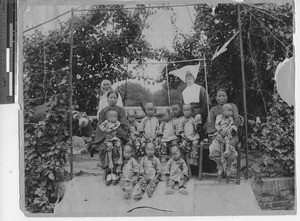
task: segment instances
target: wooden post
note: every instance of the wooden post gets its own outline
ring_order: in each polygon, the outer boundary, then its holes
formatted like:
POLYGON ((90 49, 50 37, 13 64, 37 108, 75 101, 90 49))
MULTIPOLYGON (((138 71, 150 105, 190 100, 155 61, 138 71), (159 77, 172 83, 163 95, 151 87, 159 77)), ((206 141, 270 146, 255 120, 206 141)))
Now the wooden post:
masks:
POLYGON ((241 14, 240 8, 240 4, 237 4, 238 16, 239 35, 240 43, 240 50, 241 64, 242 78, 243 94, 243 98, 244 116, 245 136, 245 146, 246 164, 246 177, 244 178, 248 179, 248 138, 247 117, 247 113, 246 90, 245 85, 246 87, 245 80, 245 76, 244 61, 243 46, 242 33, 241 14))
POLYGON ((210 117, 209 102, 210 98, 209 100, 208 90, 208 86, 207 75, 206 65, 206 61, 205 54, 204 55, 204 64, 205 80, 205 84, 206 90, 207 94, 206 92, 207 98, 207 109, 208 113, 207 118, 207 122, 210 123, 210 117))
POLYGON ((168 64, 167 62, 166 69, 166 77, 167 85, 168 99, 169 110, 171 111, 170 95, 169 85, 168 70, 168 64))
POLYGON ((73 177, 73 142, 72 138, 73 136, 72 132, 73 116, 72 112, 73 110, 72 105, 73 87, 72 83, 73 65, 73 41, 74 23, 74 10, 72 7, 71 11, 71 15, 70 34, 70 49, 69 68, 69 81, 70 95, 69 99, 70 111, 69 116, 70 136, 71 141, 70 152, 70 172, 71 180, 73 177))

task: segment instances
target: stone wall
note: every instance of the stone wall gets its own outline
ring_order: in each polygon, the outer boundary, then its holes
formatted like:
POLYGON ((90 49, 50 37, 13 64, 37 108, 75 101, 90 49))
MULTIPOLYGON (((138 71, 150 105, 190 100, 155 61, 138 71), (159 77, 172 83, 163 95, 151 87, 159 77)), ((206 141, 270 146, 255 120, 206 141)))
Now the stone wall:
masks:
POLYGON ((269 178, 271 179, 266 179, 259 183, 253 181, 251 184, 253 190, 256 198, 261 209, 266 210, 294 210, 295 192, 295 183, 294 178, 269 178))

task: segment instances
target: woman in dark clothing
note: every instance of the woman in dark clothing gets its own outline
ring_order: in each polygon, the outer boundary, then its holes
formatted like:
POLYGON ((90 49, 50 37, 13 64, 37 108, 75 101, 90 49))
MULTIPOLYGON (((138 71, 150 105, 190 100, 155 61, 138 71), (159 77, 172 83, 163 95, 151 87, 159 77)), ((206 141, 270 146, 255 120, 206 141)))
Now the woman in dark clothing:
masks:
MULTIPOLYGON (((226 102, 227 104, 227 95, 224 89, 220 89, 217 93, 216 99, 217 103, 217 105, 210 109, 210 120, 207 126, 207 130, 208 136, 211 142, 210 147, 209 145, 210 154, 210 158, 215 161, 217 165, 219 178, 221 174, 222 170, 221 148, 220 143, 215 140, 216 137, 218 133, 215 127, 215 125, 216 119, 218 115, 222 114, 222 107, 226 102)), ((232 103, 228 103, 232 106, 232 112, 233 124, 236 129, 236 130, 229 142, 229 144, 235 148, 236 148, 237 145, 239 141, 237 130, 241 122, 241 120, 239 116, 238 109, 236 105, 232 103)), ((230 168, 237 155, 233 151, 230 155, 225 157, 226 165, 227 168, 230 168)), ((229 179, 230 171, 226 171, 227 175, 227 179, 229 179)))
POLYGON ((100 111, 98 124, 96 130, 95 138, 95 142, 99 147, 99 155, 101 163, 102 168, 106 171, 106 175, 107 174, 111 172, 108 167, 109 162, 108 157, 108 151, 112 151, 112 155, 113 163, 115 164, 114 169, 115 169, 117 165, 116 165, 119 158, 119 153, 117 149, 113 148, 111 149, 113 150, 108 150, 108 148, 104 141, 105 139, 105 133, 100 130, 99 125, 106 120, 106 115, 108 111, 113 110, 117 112, 118 114, 118 120, 122 124, 118 127, 117 132, 117 136, 121 139, 122 143, 123 144, 127 142, 128 141, 128 137, 129 127, 124 108, 121 107, 116 105, 118 98, 118 93, 114 91, 109 91, 107 95, 107 98, 109 105, 100 111))

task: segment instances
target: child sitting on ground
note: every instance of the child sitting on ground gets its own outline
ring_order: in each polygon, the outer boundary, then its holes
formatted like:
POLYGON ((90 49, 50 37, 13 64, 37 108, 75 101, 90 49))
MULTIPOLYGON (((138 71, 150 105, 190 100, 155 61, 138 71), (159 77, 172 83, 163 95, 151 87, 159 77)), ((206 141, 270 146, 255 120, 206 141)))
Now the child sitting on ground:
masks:
POLYGON ((200 136, 197 132, 197 128, 200 123, 201 125, 201 117, 199 114, 195 116, 195 118, 191 117, 193 116, 193 109, 191 105, 186 103, 183 107, 183 112, 184 116, 182 122, 183 131, 185 131, 180 135, 182 136, 182 140, 180 146, 181 150, 184 154, 191 165, 197 165, 198 154, 199 140, 200 136))
POLYGON ((155 111, 153 103, 150 102, 145 105, 145 109, 146 113, 147 116, 142 119, 140 124, 139 127, 139 131, 141 135, 141 148, 142 148, 141 152, 145 152, 143 150, 148 142, 153 142, 155 145, 156 147, 157 143, 157 136, 159 128, 159 120, 155 117, 153 116, 155 111))
POLYGON ((154 156, 155 151, 155 147, 153 143, 152 142, 148 142, 145 147, 146 155, 141 159, 139 169, 140 179, 139 183, 140 185, 134 197, 135 200, 139 200, 142 199, 145 190, 148 196, 148 197, 152 197, 154 191, 159 181, 161 174, 162 171, 160 162, 158 158, 154 156))
POLYGON ((229 155, 233 152, 236 152, 234 147, 230 144, 230 140, 232 137, 232 133, 237 130, 236 126, 233 125, 233 116, 232 118, 233 113, 233 109, 231 105, 229 104, 224 104, 222 107, 222 112, 224 112, 216 117, 215 127, 218 132, 217 136, 216 136, 215 140, 219 142, 221 147, 221 162, 224 166, 224 169, 221 165, 218 170, 218 179, 220 180, 223 170, 226 170, 226 175, 229 180, 230 172, 230 168, 225 168, 226 166, 225 157, 229 155))
POLYGON ((170 150, 169 150, 171 146, 178 145, 178 143, 176 133, 176 127, 174 122, 172 118, 171 120, 170 114, 170 110, 169 109, 165 109, 163 112, 163 115, 161 123, 159 127, 159 134, 160 140, 159 138, 160 144, 160 146, 158 156, 160 156, 162 162, 166 162, 166 158, 169 153, 170 155, 170 150))
POLYGON ((118 165, 117 172, 120 178, 120 184, 123 191, 124 200, 125 199, 129 199, 132 192, 134 186, 137 182, 138 181, 138 177, 139 169, 137 161, 131 156, 132 154, 132 147, 126 144, 123 148, 123 161, 122 165, 118 165))
POLYGON ((186 182, 189 180, 188 175, 188 170, 187 166, 185 162, 181 157, 180 149, 176 146, 172 146, 171 150, 171 154, 172 158, 166 163, 165 168, 165 172, 167 184, 167 189, 165 193, 166 195, 175 193, 175 189, 177 189, 177 184, 178 186, 178 192, 187 196, 188 192, 186 189, 186 182))
MULTIPOLYGON (((107 112, 106 120, 102 123, 99 126, 100 130, 104 132, 105 134, 105 141, 104 141, 106 145, 108 150, 111 150, 108 153, 109 169, 113 170, 114 169, 114 165, 112 157, 112 150, 113 148, 117 148, 120 157, 118 161, 117 162, 118 166, 122 164, 122 154, 121 141, 119 137, 117 137, 117 129, 120 125, 121 124, 118 120, 118 114, 115 110, 111 110, 107 112)), ((117 179, 115 174, 111 174, 111 176, 107 176, 106 184, 109 185, 111 181, 111 179, 115 185, 117 179)))
POLYGON ((139 152, 140 146, 140 142, 138 128, 139 130, 139 124, 136 120, 136 118, 137 114, 135 110, 129 110, 127 113, 127 117, 129 124, 129 139, 128 143, 133 149, 134 157, 136 157, 140 156, 139 152))

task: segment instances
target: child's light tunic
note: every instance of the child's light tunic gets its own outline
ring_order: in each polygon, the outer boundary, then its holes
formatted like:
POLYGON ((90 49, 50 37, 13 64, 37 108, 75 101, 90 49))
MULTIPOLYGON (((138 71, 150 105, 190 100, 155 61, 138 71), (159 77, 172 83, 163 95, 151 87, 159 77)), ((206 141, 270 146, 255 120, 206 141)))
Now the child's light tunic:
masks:
POLYGON ((131 181, 133 177, 134 173, 138 173, 139 171, 139 169, 137 161, 132 157, 128 160, 124 160, 122 170, 123 177, 124 176, 122 180, 126 180, 131 181))
POLYGON ((161 174, 162 171, 160 161, 157 157, 153 156, 153 159, 149 159, 147 158, 149 157, 145 156, 141 159, 140 164, 139 173, 144 175, 144 177, 150 180, 154 178, 156 174, 161 174))
POLYGON ((176 126, 173 120, 171 120, 167 122, 162 122, 160 126, 160 132, 162 135, 161 143, 162 142, 169 142, 177 139, 176 133, 175 130, 176 126))
POLYGON ((144 133, 145 138, 148 139, 154 140, 156 138, 158 129, 159 129, 159 120, 155 117, 149 117, 147 116, 142 119, 140 124, 139 127, 139 131, 144 133))
POLYGON ((196 123, 193 117, 189 117, 191 118, 184 118, 182 122, 184 130, 184 133, 185 135, 190 141, 197 140, 200 138, 198 133, 196 131, 196 123))
POLYGON ((188 169, 186 164, 185 161, 181 158, 177 161, 175 161, 172 157, 166 164, 165 169, 166 171, 167 172, 165 173, 170 175, 170 179, 176 182, 178 182, 184 178, 184 176, 188 177, 188 169))

